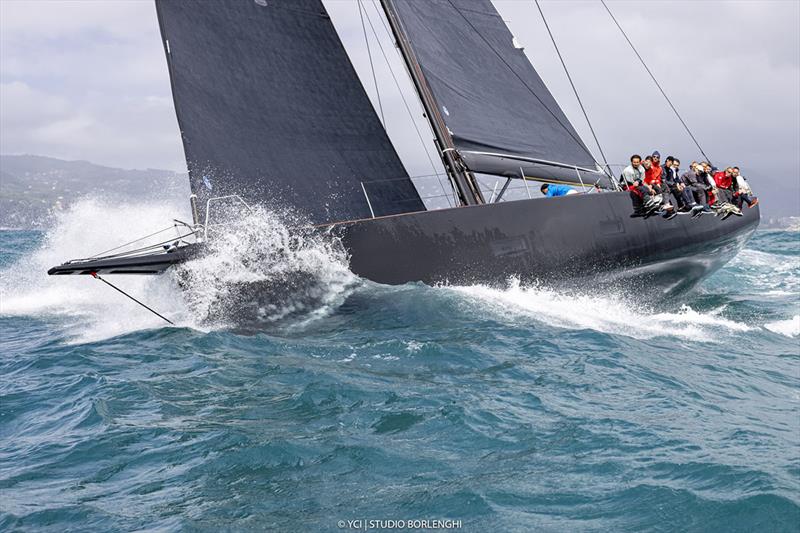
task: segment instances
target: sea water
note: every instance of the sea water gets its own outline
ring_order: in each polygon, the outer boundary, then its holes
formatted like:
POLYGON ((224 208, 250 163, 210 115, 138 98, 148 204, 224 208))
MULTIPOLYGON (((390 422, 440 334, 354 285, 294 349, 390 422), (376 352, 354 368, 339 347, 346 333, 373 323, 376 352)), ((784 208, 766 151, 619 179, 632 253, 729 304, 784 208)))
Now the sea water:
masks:
POLYGON ((759 230, 739 257, 677 302, 631 301, 611 293, 562 293, 509 280, 507 287, 405 285, 393 287, 366 282, 348 273, 346 253, 313 235, 294 235, 270 215, 246 224, 209 258, 160 277, 112 276, 111 280, 177 323, 171 327, 101 283, 86 276, 47 278, 46 269, 68 258, 88 255, 162 227, 175 213, 170 205, 111 206, 89 199, 69 210, 46 232, 0 230, 0 530, 40 531, 221 530, 338 531, 441 526, 468 531, 800 531, 800 232, 759 230), (286 291, 287 298, 255 309, 259 327, 237 328, 225 299, 229 285, 296 278, 299 272, 305 282, 286 291), (285 250, 263 261, 264 246, 285 250), (186 291, 177 287, 189 275, 196 283, 186 291))

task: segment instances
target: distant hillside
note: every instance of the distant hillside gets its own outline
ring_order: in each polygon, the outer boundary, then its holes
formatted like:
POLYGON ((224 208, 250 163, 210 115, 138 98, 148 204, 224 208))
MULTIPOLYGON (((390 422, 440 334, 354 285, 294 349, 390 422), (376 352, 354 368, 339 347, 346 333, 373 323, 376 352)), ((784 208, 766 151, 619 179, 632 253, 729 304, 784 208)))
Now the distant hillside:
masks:
POLYGON ((138 170, 127 170, 96 165, 86 161, 67 161, 48 157, 29 155, 0 155, 0 227, 31 228, 47 226, 55 211, 66 208, 77 199, 89 195, 97 195, 113 199, 125 200, 162 197, 188 197, 188 182, 186 175, 167 170, 154 169, 138 170))

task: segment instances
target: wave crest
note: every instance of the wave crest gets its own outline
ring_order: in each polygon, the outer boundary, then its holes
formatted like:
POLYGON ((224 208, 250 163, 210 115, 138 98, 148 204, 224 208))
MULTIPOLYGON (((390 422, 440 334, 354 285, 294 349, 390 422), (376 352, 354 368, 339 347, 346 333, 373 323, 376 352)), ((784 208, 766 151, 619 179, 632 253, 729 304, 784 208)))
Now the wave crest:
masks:
MULTIPOLYGON (((290 317, 314 317, 325 313, 345 297, 359 279, 348 270, 347 255, 336 239, 313 232, 298 220, 258 206, 245 214, 230 212, 225 226, 215 227, 205 254, 161 276, 119 275, 108 279, 180 326, 204 330, 238 325, 243 321, 263 323, 290 317)), ((87 342, 165 325, 161 319, 88 276, 47 276, 47 269, 68 259, 89 256, 118 245, 124 241, 163 229, 177 215, 186 215, 186 207, 172 203, 119 203, 97 198, 84 198, 57 216, 54 224, 45 234, 39 246, 0 273, 0 313, 9 316, 48 316, 57 318, 67 336, 78 342, 87 342)))
POLYGON ((793 318, 785 320, 766 323, 764 326, 767 330, 792 338, 800 336, 800 315, 794 315, 793 318))
POLYGON ((721 332, 745 332, 751 330, 751 326, 721 316, 722 308, 701 313, 683 304, 674 312, 657 312, 647 307, 646 303, 631 302, 628 298, 609 293, 588 294, 560 292, 536 286, 523 286, 517 279, 511 279, 508 288, 503 290, 481 285, 452 288, 458 292, 464 294, 484 308, 488 305, 488 309, 505 316, 530 317, 555 327, 571 329, 588 329, 642 339, 657 337, 675 336, 695 341, 714 341, 721 332))
POLYGON ((172 276, 185 290, 188 305, 197 319, 204 323, 244 326, 267 323, 298 316, 316 316, 324 313, 343 300, 358 279, 349 269, 347 253, 339 240, 330 235, 320 234, 303 221, 288 214, 257 206, 246 212, 224 217, 225 225, 211 227, 211 236, 201 257, 177 266, 172 276))

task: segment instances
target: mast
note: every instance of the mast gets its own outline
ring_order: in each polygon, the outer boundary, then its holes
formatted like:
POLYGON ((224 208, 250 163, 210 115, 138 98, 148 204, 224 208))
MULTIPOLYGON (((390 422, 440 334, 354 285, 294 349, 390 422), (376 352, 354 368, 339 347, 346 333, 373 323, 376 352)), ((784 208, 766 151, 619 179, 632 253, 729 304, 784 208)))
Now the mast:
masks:
POLYGON ((437 105, 408 39, 402 28, 393 6, 391 0, 381 0, 381 4, 385 12, 391 28, 423 106, 427 118, 435 135, 437 147, 450 180, 457 192, 462 205, 467 206, 485 203, 479 187, 473 175, 469 172, 461 161, 450 133, 440 113, 437 105))

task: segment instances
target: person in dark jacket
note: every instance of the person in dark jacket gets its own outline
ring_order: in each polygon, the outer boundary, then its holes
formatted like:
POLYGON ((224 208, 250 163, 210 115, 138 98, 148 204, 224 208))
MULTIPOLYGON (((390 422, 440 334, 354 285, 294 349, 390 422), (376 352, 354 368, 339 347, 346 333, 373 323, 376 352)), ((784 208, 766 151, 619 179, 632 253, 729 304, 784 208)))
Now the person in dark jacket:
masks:
POLYGON ((706 190, 707 202, 709 206, 715 206, 718 200, 717 195, 717 188, 715 180, 713 178, 713 168, 710 163, 705 161, 700 164, 698 168, 701 172, 697 174, 699 179, 706 184, 706 190))
POLYGON ((662 192, 665 196, 665 200, 668 201, 677 208, 682 208, 681 200, 678 194, 676 194, 677 188, 676 176, 673 171, 673 166, 674 156, 667 156, 663 165, 661 174, 662 186, 662 192))
POLYGON ((698 163, 694 160, 690 165, 690 169, 681 175, 680 178, 686 189, 688 191, 692 194, 694 201, 699 205, 707 206, 706 193, 706 189, 707 185, 698 177, 698 163))
POLYGON ((664 166, 664 176, 663 180, 672 195, 675 199, 677 204, 677 208, 683 211, 690 211, 696 204, 693 197, 687 189, 679 173, 680 160, 669 155, 664 166))
POLYGON ((634 210, 632 217, 642 217, 646 218, 656 214, 660 211, 664 219, 668 220, 677 216, 677 212, 672 206, 664 207, 662 204, 662 198, 660 194, 653 194, 653 188, 637 179, 633 183, 628 189, 630 195, 634 210))

